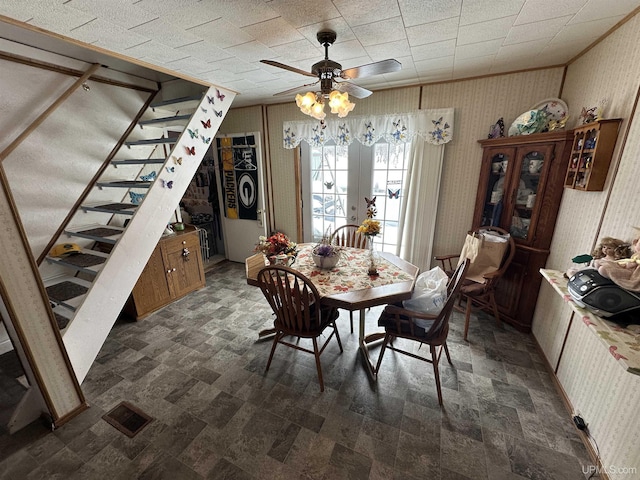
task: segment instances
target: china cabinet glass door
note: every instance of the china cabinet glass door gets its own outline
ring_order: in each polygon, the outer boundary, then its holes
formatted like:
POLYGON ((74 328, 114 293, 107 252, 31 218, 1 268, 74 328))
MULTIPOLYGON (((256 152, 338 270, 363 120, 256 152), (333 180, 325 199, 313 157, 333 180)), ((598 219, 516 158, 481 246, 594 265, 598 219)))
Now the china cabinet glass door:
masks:
POLYGON ((509 222, 509 230, 512 236, 524 240, 530 240, 535 232, 535 223, 537 219, 538 193, 540 186, 544 184, 541 180, 546 172, 545 163, 551 161, 552 149, 546 146, 519 147, 516 155, 518 161, 517 165, 518 171, 513 173, 517 184, 513 188, 513 197, 512 202, 514 206, 509 222))
POLYGON ((505 191, 509 188, 508 174, 510 161, 513 160, 515 149, 511 148, 505 148, 503 149, 496 149, 489 151, 491 167, 489 174, 482 217, 482 225, 503 227, 502 217, 505 206, 505 191))

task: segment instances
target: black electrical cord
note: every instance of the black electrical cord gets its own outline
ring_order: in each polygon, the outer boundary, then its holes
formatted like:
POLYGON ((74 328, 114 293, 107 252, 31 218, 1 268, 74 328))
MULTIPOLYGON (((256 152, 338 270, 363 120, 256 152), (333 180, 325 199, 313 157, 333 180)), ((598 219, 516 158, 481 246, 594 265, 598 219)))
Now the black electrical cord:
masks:
POLYGON ((586 423, 582 417, 578 415, 573 417, 574 423, 578 429, 584 432, 588 440, 594 444, 596 449, 596 467, 587 480, 592 479, 598 472, 598 465, 602 465, 599 449, 598 445, 595 439, 590 433, 586 423))

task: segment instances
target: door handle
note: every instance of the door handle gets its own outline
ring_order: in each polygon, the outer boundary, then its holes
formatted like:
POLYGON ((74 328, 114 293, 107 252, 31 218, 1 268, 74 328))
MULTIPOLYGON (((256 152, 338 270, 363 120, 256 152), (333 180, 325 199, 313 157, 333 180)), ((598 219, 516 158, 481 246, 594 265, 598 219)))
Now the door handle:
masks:
POLYGON ((257 216, 257 219, 256 219, 259 226, 262 227, 263 225, 263 219, 262 217, 263 211, 262 209, 258 209, 256 212, 257 216))

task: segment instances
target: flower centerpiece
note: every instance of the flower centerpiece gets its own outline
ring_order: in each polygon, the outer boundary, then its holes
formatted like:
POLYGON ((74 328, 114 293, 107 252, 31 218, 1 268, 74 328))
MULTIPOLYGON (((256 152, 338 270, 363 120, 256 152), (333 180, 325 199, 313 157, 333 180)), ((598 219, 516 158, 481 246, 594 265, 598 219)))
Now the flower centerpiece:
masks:
POLYGON ((377 212, 375 205, 376 196, 371 199, 365 197, 367 204, 367 209, 366 213, 367 217, 358 228, 358 232, 366 236, 370 254, 370 259, 368 273, 371 276, 375 276, 379 275, 377 267, 373 241, 374 237, 381 232, 381 225, 379 221, 374 219, 377 212))
POLYGON ((267 258, 271 264, 283 264, 287 266, 293 264, 297 255, 297 244, 289 239, 288 236, 280 232, 274 232, 270 237, 260 236, 255 248, 254 251, 263 253, 267 258))
POLYGON ((324 269, 331 269, 335 267, 339 260, 342 252, 342 248, 332 244, 331 239, 330 229, 327 230, 319 243, 315 245, 312 251, 312 257, 317 267, 324 269))

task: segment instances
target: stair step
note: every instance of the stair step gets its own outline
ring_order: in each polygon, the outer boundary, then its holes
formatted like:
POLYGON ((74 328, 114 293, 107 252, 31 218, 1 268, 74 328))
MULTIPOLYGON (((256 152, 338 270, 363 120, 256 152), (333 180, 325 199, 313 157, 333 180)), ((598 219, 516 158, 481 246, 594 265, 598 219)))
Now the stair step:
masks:
POLYGON ((144 126, 154 126, 158 127, 167 126, 185 126, 188 122, 192 115, 174 115, 176 116, 157 118, 148 120, 144 120, 139 122, 138 123, 141 128, 144 128, 144 126))
POLYGON ((130 165, 153 164, 164 164, 167 159, 159 158, 153 159, 138 159, 116 160, 112 160, 110 163, 115 166, 122 165, 130 165))
POLYGON ((75 271, 82 272, 92 275, 97 275, 110 255, 108 254, 93 250, 82 249, 81 252, 72 254, 65 257, 55 257, 47 256, 46 259, 48 263, 58 265, 75 270, 75 271))
POLYGON ((61 331, 65 329, 73 317, 75 313, 75 311, 68 308, 62 305, 56 305, 53 309, 54 314, 58 327, 61 331))
POLYGON ((149 188, 153 182, 146 181, 132 180, 122 181, 100 182, 96 182, 95 186, 102 188, 108 187, 131 188, 149 188))
MULTIPOLYGON (((61 306, 73 312, 82 304, 91 286, 91 282, 75 277, 67 276, 57 278, 45 283, 45 288, 51 303, 56 306, 61 306)), ((69 314, 62 309, 58 309, 58 314, 70 320, 69 314)), ((54 313, 56 313, 55 306, 54 313)))
POLYGON ((173 143, 177 142, 177 138, 159 138, 155 139, 147 139, 131 141, 125 141, 124 144, 128 147, 134 146, 149 145, 155 145, 173 143))
POLYGON ((64 233, 69 236, 73 236, 111 244, 115 244, 122 235, 125 229, 124 227, 111 226, 107 225, 95 225, 91 226, 86 226, 69 229, 65 229, 64 233))
POLYGON ((202 98, 202 94, 197 96, 188 96, 151 103, 150 108, 155 111, 156 109, 174 111, 182 110, 187 109, 195 109, 198 105, 202 98))
POLYGON ((128 203, 111 203, 107 204, 101 203, 100 204, 90 205, 82 205, 81 209, 86 212, 89 211, 125 215, 133 215, 139 205, 128 203))

